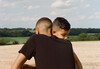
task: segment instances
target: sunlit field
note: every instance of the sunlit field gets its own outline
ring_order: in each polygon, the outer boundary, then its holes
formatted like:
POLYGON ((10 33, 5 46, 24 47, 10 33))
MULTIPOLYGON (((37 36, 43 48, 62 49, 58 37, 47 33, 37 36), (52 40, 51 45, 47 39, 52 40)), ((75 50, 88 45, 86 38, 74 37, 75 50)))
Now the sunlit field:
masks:
MULTIPOLYGON (((81 61, 84 68, 85 69, 100 69, 100 41, 80 41, 76 42, 72 42, 73 46, 73 48, 75 52, 78 56, 80 60, 81 61)), ((18 50, 24 45, 22 44, 18 45, 12 45, 0 46, 0 69, 10 69, 11 65, 17 56, 18 54, 18 50)), ((34 64, 34 59, 32 59, 26 63, 28 63, 31 64, 29 63, 34 64)))

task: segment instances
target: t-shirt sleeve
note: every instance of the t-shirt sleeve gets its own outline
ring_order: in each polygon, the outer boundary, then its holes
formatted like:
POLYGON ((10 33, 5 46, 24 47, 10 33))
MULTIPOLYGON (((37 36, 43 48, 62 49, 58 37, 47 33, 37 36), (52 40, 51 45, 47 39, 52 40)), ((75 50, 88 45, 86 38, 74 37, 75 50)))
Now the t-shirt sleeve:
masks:
POLYGON ((69 41, 69 45, 73 52, 73 47, 71 41, 69 41))
POLYGON ((31 36, 28 40, 19 51, 19 53, 22 53, 28 60, 32 58, 33 55, 34 57, 36 52, 35 51, 36 42, 35 39, 36 41, 35 36, 31 36))

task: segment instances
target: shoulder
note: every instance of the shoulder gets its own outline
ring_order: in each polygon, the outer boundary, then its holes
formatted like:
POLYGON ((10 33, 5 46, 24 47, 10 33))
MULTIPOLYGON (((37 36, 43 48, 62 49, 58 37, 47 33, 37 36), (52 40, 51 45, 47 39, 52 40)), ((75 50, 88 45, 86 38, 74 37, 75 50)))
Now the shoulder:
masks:
POLYGON ((70 44, 71 46, 72 44, 70 40, 66 40, 66 43, 70 44))
POLYGON ((67 46, 72 47, 72 45, 71 41, 67 40, 62 41, 67 45, 67 46))
POLYGON ((52 38, 48 36, 43 34, 39 34, 35 37, 42 38, 46 38, 44 39, 48 38, 52 38))
POLYGON ((30 38, 34 38, 38 36, 37 34, 34 34, 30 36, 30 38))
POLYGON ((47 39, 48 39, 52 38, 46 35, 40 34, 32 34, 34 35, 30 36, 30 39, 34 40, 32 39, 36 40, 47 39))
POLYGON ((34 34, 30 36, 29 39, 33 40, 34 38, 34 40, 38 38, 39 36, 40 35, 34 34))
POLYGON ((67 40, 65 41, 71 44, 71 41, 69 40, 67 40))

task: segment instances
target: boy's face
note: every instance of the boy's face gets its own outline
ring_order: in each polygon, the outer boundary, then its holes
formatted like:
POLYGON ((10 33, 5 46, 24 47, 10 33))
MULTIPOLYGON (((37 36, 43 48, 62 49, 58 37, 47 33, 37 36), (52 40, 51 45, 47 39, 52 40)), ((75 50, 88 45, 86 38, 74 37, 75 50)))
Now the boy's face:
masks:
POLYGON ((71 30, 66 31, 63 29, 60 29, 54 33, 57 34, 63 37, 64 38, 66 38, 67 35, 68 37, 68 35, 70 31, 71 30))
POLYGON ((64 37, 66 37, 68 35, 67 31, 63 30, 62 30, 60 34, 64 37))

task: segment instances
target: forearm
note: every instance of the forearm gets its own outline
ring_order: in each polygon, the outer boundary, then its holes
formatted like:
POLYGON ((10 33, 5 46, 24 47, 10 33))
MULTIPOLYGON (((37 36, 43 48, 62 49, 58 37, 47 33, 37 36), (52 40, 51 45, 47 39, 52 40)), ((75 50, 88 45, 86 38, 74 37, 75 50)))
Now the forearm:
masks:
POLYGON ((75 64, 76 69, 83 69, 82 64, 75 53, 74 52, 75 64))
POLYGON ((11 67, 11 69, 21 69, 21 66, 19 66, 15 64, 14 63, 11 67))
POLYGON ((20 68, 24 65, 16 62, 12 64, 11 69, 22 69, 20 68))
POLYGON ((25 56, 24 55, 20 53, 14 63, 12 64, 11 69, 21 69, 21 68, 26 61, 27 60, 25 56))

